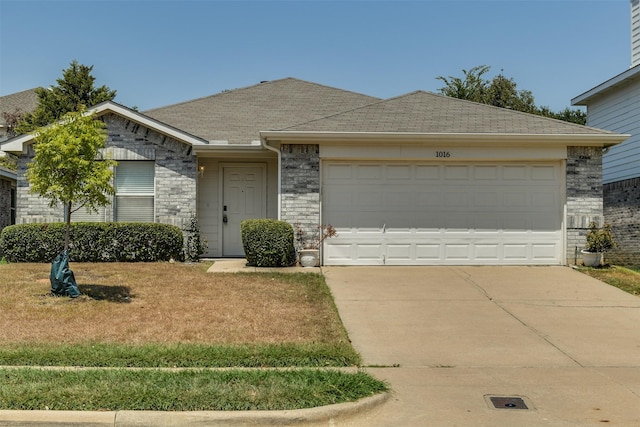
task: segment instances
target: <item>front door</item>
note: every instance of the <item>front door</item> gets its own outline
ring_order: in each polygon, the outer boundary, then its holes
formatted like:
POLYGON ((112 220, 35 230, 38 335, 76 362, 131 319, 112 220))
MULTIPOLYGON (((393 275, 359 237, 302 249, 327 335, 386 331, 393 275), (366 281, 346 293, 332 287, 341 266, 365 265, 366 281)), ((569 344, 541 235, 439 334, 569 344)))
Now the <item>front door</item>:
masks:
POLYGON ((250 166, 223 166, 223 179, 222 236, 223 248, 222 252, 224 257, 243 257, 244 253, 241 236, 240 223, 247 219, 262 218, 266 217, 265 188, 266 165, 252 165, 250 166))

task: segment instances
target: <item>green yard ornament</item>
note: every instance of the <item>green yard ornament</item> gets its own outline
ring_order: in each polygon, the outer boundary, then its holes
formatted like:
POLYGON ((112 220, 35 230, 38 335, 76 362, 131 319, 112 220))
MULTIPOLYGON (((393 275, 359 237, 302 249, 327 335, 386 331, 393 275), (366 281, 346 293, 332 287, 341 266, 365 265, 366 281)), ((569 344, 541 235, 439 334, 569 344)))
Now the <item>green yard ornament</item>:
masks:
POLYGON ((65 220, 66 226, 63 250, 52 265, 52 290, 59 290, 61 285, 54 283, 53 279, 62 280, 66 294, 72 296, 75 290, 69 292, 67 282, 75 282, 72 272, 68 269, 71 217, 72 213, 82 208, 95 212, 101 206, 110 204, 109 196, 115 193, 112 183, 114 161, 104 158, 101 153, 106 143, 105 123, 97 120, 82 107, 78 112, 67 113, 60 122, 37 130, 34 135, 34 144, 35 156, 28 165, 26 176, 33 192, 48 200, 51 208, 62 204, 65 208, 65 220), (65 266, 70 273, 60 273, 59 269, 64 270, 65 266))

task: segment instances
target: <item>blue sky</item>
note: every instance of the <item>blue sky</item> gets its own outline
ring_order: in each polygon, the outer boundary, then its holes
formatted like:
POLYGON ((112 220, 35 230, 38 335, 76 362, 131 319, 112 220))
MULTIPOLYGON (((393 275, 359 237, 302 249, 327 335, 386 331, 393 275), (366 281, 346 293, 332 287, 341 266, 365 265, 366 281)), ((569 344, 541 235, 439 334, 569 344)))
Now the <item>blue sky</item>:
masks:
POLYGON ((570 105, 571 98, 630 68, 630 0, 567 0, 323 1, 319 0, 273 1, 158 0, 64 1, 0 0, 0 96, 40 86, 50 87, 74 59, 93 68, 96 83, 118 90, 116 101, 129 107, 136 106, 142 111, 269 80, 294 77, 384 98, 400 95, 419 89, 435 92, 444 85, 436 76, 462 76, 462 70, 479 65, 491 65, 490 78, 502 70, 505 76, 513 78, 520 89, 532 90, 537 105, 546 105, 557 111, 570 105))

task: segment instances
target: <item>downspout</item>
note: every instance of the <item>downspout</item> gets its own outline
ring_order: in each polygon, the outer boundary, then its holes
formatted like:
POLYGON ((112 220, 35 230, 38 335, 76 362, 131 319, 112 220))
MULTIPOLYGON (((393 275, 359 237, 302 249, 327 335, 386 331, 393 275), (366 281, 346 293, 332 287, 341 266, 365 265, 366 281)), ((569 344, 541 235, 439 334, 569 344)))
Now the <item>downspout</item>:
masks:
POLYGON ((277 174, 278 180, 277 184, 278 188, 277 195, 277 212, 278 220, 282 219, 281 218, 281 203, 282 199, 281 194, 282 165, 281 156, 281 151, 269 145, 268 145, 267 141, 265 137, 261 137, 260 141, 263 147, 268 150, 277 153, 277 174))

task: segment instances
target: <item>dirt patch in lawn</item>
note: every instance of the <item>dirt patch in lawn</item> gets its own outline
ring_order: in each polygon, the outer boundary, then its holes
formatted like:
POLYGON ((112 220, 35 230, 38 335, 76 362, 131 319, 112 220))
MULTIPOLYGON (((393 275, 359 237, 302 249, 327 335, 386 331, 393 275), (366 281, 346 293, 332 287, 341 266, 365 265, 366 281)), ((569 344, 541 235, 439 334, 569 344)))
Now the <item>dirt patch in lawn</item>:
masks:
POLYGON ((312 274, 275 274, 259 273, 237 274, 209 274, 200 264, 140 263, 116 263, 110 264, 70 263, 83 296, 74 299, 49 296, 49 264, 9 264, 0 266, 0 343, 55 343, 114 342, 130 344, 178 342, 212 344, 268 343, 333 343, 348 341, 322 276, 312 274))

